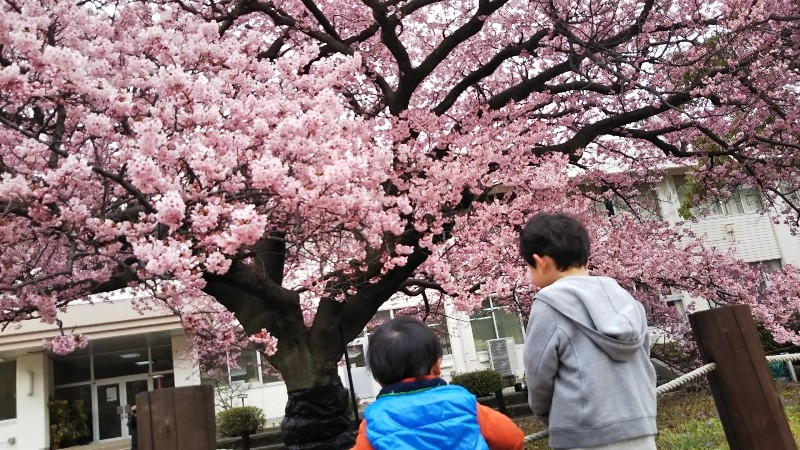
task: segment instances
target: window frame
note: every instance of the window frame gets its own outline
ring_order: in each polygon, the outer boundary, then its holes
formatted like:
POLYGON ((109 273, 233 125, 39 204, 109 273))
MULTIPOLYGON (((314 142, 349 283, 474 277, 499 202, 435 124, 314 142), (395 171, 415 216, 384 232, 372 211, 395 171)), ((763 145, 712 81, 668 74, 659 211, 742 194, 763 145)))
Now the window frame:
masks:
MULTIPOLYGON (((755 214, 764 207, 764 202, 759 191, 755 187, 749 186, 742 186, 736 188, 732 195, 724 201, 717 199, 712 201, 704 200, 697 205, 692 205, 689 209, 692 215, 697 216, 701 212, 703 217, 729 217, 742 215, 755 214), (747 199, 756 199, 757 201, 750 201, 747 199)), ((679 209, 681 204, 686 195, 686 188, 689 177, 685 174, 672 175, 672 186, 677 197, 678 205, 679 209)))
POLYGON ((515 321, 519 326, 519 334, 520 342, 518 342, 516 334, 501 336, 500 329, 495 312, 499 311, 507 316, 514 317, 514 315, 501 306, 495 306, 493 297, 489 297, 482 302, 482 308, 478 311, 470 315, 470 327, 473 334, 473 341, 475 346, 475 350, 479 352, 486 352, 487 350, 485 345, 486 339, 480 341, 475 338, 473 323, 478 320, 484 320, 491 319, 494 332, 494 337, 489 339, 502 339, 508 337, 515 339, 515 344, 520 344, 524 343, 525 333, 524 327, 517 316, 515 321))

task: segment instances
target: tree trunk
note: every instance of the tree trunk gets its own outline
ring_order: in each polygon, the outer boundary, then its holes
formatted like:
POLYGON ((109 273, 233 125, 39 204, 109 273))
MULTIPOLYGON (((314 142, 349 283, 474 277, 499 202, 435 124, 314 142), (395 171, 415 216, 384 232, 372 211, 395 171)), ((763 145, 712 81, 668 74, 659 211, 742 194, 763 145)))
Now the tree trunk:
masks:
MULTIPOLYGON (((321 449, 335 450, 352 448, 355 442, 355 430, 352 417, 349 413, 349 393, 342 385, 338 372, 338 363, 345 349, 345 339, 353 339, 351 335, 343 336, 340 324, 343 303, 322 301, 312 328, 305 327, 298 294, 283 290, 273 290, 270 296, 257 296, 243 292, 231 284, 215 280, 207 284, 206 291, 234 312, 247 333, 251 334, 262 328, 268 329, 278 340, 277 353, 266 358, 281 374, 286 385, 289 397, 281 427, 285 445, 292 450, 321 449)), ((361 330, 367 321, 353 327, 361 330)))
POLYGON ((355 427, 350 410, 349 391, 343 387, 338 371, 338 363, 342 356, 346 345, 339 325, 341 318, 341 304, 335 304, 333 308, 321 306, 315 319, 315 325, 310 328, 296 327, 282 330, 283 343, 279 337, 277 353, 268 359, 280 371, 286 384, 289 397, 281 427, 285 445, 292 450, 351 449, 355 442, 355 427))
POLYGON ((352 448, 355 443, 355 426, 349 412, 349 392, 339 383, 290 391, 285 416, 281 424, 281 428, 285 445, 291 450, 343 450, 352 448))
POLYGON ((390 298, 427 258, 428 251, 418 246, 419 234, 409 226, 409 231, 400 238, 399 243, 415 247, 406 264, 381 274, 381 258, 371 258, 368 269, 359 277, 348 277, 341 273, 327 278, 328 294, 320 299, 313 323, 309 328, 305 323, 299 292, 287 289, 282 284, 285 243, 279 239, 265 239, 254 246, 257 256, 254 263, 234 262, 225 275, 205 274, 206 286, 204 291, 212 296, 236 316, 247 335, 265 329, 278 339, 277 352, 266 358, 283 376, 289 396, 284 419, 281 425, 285 444, 292 450, 321 449, 329 450, 350 449, 354 445, 356 427, 349 412, 349 393, 343 386, 337 370, 347 343, 356 338, 383 303, 390 298), (337 293, 350 291, 352 286, 357 291, 344 301, 337 300, 337 293), (379 277, 374 283, 366 281, 379 277))

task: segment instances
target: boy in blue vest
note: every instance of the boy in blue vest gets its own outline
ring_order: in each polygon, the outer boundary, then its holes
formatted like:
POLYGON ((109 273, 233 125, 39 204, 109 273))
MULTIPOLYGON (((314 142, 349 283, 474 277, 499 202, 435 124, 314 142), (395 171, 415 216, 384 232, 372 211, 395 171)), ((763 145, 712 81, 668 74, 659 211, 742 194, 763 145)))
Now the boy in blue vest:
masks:
POLYGON ((440 376, 443 351, 439 339, 429 327, 419 320, 409 317, 397 317, 380 325, 371 338, 368 350, 368 365, 374 377, 382 387, 376 401, 367 408, 360 426, 354 450, 442 450, 522 450, 524 434, 508 417, 477 402, 476 397, 460 386, 447 384, 440 376))
POLYGON ((587 230, 577 218, 564 214, 540 213, 531 218, 520 233, 520 254, 527 263, 533 283, 541 289, 535 294, 527 327, 523 357, 531 409, 548 427, 551 447, 557 449, 628 450, 655 450, 656 417, 656 380, 654 368, 649 358, 649 333, 643 306, 612 278, 589 275, 587 268, 590 246, 587 230))

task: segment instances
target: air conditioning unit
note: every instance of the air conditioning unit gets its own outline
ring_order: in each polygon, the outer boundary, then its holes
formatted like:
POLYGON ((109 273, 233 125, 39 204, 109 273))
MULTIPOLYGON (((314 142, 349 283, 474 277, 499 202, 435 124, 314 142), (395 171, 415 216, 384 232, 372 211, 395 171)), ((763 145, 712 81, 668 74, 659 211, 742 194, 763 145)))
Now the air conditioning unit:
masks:
POLYGON ((499 373, 503 377, 508 377, 515 376, 517 371, 517 358, 515 342, 511 336, 505 338, 486 340, 486 346, 489 357, 491 368, 499 373))

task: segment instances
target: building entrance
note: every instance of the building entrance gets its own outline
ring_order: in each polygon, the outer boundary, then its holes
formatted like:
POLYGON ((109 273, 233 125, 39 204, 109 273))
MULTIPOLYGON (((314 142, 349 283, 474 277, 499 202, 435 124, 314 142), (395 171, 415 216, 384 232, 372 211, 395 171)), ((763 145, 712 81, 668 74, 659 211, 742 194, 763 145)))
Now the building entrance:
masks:
POLYGON ((54 398, 66 400, 73 406, 78 400, 85 406, 87 426, 90 436, 83 437, 71 444, 79 444, 125 438, 130 435, 127 425, 129 412, 137 394, 155 389, 173 387, 174 381, 171 339, 168 334, 144 334, 92 341, 88 347, 64 356, 53 356, 54 398))
POLYGON ((102 382, 96 386, 97 414, 96 426, 98 427, 97 434, 99 440, 103 440, 130 436, 127 423, 130 406, 135 405, 135 395, 152 389, 147 378, 127 380, 102 382))

